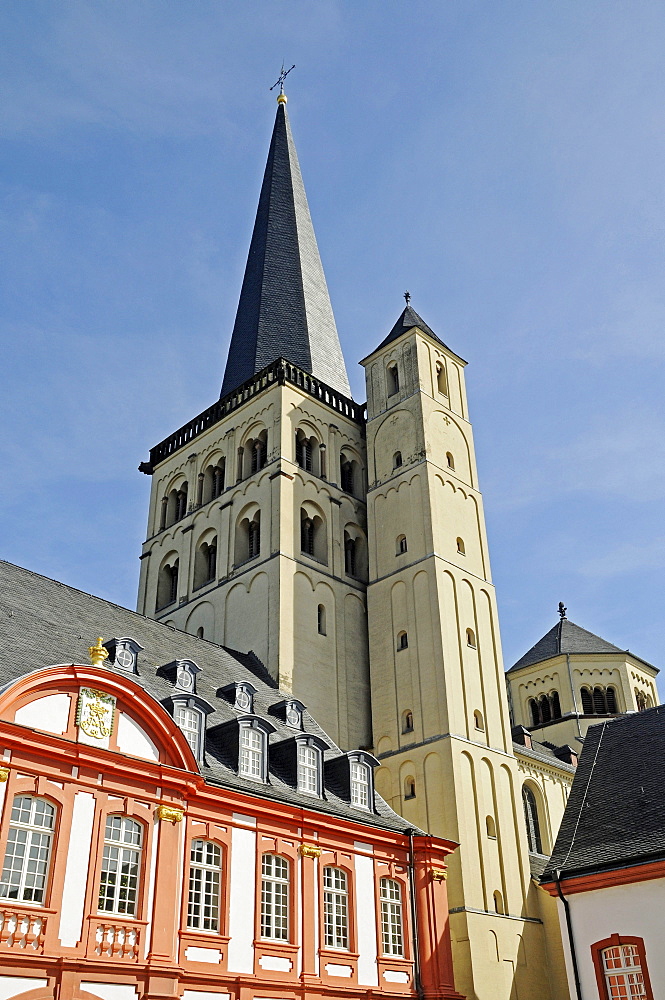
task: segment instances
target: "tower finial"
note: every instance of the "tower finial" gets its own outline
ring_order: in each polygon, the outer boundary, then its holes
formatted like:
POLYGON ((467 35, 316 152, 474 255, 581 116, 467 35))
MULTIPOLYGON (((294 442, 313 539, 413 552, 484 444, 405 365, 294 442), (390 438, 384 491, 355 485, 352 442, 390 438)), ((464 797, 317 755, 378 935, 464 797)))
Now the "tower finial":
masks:
POLYGON ((276 102, 285 104, 287 100, 286 96, 284 93, 284 81, 286 77, 295 67, 295 64, 285 71, 283 62, 278 79, 270 89, 270 91, 274 90, 279 84, 280 91, 276 102))
POLYGON ((561 620, 566 619, 567 608, 565 607, 563 602, 559 602, 558 608, 558 612, 560 616, 561 620))
POLYGON ((409 306, 411 298, 411 294, 408 290, 404 292, 404 297, 407 307, 409 306))

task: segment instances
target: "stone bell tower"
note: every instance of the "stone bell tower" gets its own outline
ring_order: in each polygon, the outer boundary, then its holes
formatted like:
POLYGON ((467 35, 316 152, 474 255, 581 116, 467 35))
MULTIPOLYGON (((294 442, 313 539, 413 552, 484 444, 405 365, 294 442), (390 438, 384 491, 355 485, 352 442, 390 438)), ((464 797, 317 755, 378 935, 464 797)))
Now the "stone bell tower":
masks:
POLYGON ((370 724, 366 597, 367 566, 364 407, 353 402, 286 109, 286 96, 280 96, 220 399, 151 450, 149 461, 140 468, 153 477, 147 537, 143 547, 138 612, 248 654, 248 663, 268 673, 280 687, 302 700, 317 720, 344 749, 371 743, 370 724))
POLYGON ((465 362, 444 343, 408 304, 384 342, 365 360, 368 402, 367 424, 369 573, 368 604, 374 750, 381 764, 376 776, 377 790, 394 808, 420 828, 461 843, 450 862, 449 892, 456 986, 463 995, 480 1000, 553 997, 537 893, 531 882, 518 767, 513 750, 494 589, 491 581, 486 534, 464 383, 465 362))

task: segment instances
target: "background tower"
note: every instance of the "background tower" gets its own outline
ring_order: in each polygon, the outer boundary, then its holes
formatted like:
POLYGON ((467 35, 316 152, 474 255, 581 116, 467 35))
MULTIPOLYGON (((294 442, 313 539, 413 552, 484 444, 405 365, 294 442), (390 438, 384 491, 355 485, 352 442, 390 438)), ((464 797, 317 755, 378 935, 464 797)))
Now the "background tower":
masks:
POLYGON ((484 521, 464 386, 464 361, 445 345, 408 304, 389 335, 365 361, 368 401, 367 433, 369 570, 368 602, 374 748, 381 763, 376 785, 393 807, 416 825, 461 843, 450 870, 449 891, 457 989, 465 995, 483 1000, 564 996, 548 963, 536 890, 530 887, 530 870, 517 761, 513 751, 494 590, 491 582, 484 521))
POLYGON ((148 530, 143 549, 138 611, 248 654, 256 670, 264 668, 283 690, 293 692, 344 749, 370 744, 370 722, 366 600, 367 559, 365 497, 364 408, 351 401, 348 380, 286 110, 286 97, 280 97, 220 400, 152 449, 142 470, 153 475, 148 530))

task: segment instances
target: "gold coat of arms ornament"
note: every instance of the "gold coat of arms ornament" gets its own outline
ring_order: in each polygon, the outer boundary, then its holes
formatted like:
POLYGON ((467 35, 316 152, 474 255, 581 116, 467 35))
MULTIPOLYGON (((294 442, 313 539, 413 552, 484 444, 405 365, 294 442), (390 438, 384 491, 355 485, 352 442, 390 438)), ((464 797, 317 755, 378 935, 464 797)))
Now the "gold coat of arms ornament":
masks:
POLYGON ((88 688, 81 688, 78 699, 77 708, 76 723, 87 736, 96 739, 105 739, 111 735, 116 704, 116 698, 104 692, 88 688))

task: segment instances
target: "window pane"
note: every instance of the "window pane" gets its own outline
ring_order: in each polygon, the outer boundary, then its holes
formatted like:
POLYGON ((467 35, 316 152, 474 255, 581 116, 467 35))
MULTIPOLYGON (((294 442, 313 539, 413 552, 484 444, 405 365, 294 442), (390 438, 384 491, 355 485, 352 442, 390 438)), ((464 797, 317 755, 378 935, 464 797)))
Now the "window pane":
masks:
POLYGON ((639 954, 636 946, 630 944, 617 946, 603 950, 602 954, 607 990, 610 1000, 639 1000, 647 997, 639 954))
POLYGON ((105 833, 105 839, 100 880, 98 907, 99 911, 132 916, 136 914, 140 869, 142 834, 142 828, 140 824, 126 817, 119 815, 112 815, 107 818, 105 833))
POLYGON ((381 878, 380 883, 382 946, 385 955, 403 956, 402 917, 401 889, 400 885, 395 879, 381 878))
POLYGON ((298 790, 309 794, 318 795, 319 791, 319 752, 314 748, 302 745, 298 747, 298 757, 297 780, 298 790))
POLYGON ((261 937, 270 939, 288 940, 289 868, 287 860, 276 855, 263 855, 262 862, 261 926, 261 937))
POLYGON ((221 871, 221 850, 219 846, 210 841, 194 840, 191 846, 188 909, 188 928, 212 931, 219 931, 219 910, 221 871))
POLYGON ((263 780, 263 756, 264 738, 262 733, 255 729, 244 727, 241 730, 240 749, 239 770, 242 775, 263 780))
POLYGON ((199 758, 201 725, 201 715, 198 711, 187 706, 178 705, 176 709, 176 715, 175 719, 176 723, 182 731, 195 757, 199 758))
POLYGON ((369 779, 368 766, 358 762, 351 762, 351 801, 353 805, 369 808, 369 779))
POLYGON ((0 887, 0 898, 13 899, 19 901, 43 903, 48 872, 55 810, 47 801, 30 796, 17 796, 13 803, 0 887))
POLYGON ((324 940, 327 947, 343 949, 348 949, 348 894, 346 873, 341 869, 330 867, 325 867, 323 873, 324 897, 324 940))

